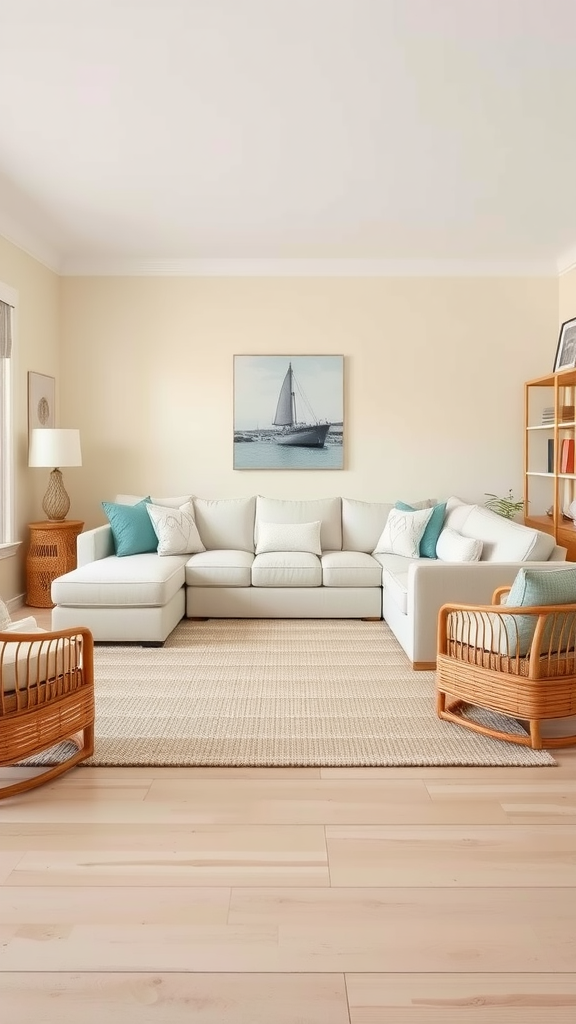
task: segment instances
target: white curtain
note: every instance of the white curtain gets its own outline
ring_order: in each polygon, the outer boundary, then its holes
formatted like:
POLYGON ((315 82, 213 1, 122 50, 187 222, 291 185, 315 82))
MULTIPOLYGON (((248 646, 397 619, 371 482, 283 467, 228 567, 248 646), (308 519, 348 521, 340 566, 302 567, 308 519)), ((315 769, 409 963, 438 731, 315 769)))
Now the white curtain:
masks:
POLYGON ((12 349, 12 325, 11 312, 13 307, 0 299, 0 358, 6 359, 10 358, 12 349))

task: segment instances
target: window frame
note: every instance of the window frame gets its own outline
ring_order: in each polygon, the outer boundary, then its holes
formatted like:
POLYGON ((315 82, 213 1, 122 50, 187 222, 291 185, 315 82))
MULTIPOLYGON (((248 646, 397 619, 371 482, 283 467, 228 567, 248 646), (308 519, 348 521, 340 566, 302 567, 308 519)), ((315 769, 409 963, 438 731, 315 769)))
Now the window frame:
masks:
POLYGON ((15 457, 13 407, 14 366, 17 349, 17 325, 18 291, 0 280, 0 300, 12 306, 12 352, 9 359, 0 359, 0 558, 12 556, 18 548, 21 542, 15 540, 15 457))

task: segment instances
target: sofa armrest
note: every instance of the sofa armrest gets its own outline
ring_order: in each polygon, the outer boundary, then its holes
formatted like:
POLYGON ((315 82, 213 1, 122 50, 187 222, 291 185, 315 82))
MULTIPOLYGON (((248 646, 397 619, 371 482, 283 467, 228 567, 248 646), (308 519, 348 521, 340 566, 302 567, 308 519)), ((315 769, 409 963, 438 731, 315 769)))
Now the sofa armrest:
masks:
POLYGON ((106 524, 82 533, 77 536, 77 564, 79 567, 114 554, 114 548, 112 532, 110 524, 106 524))
POLYGON ((411 564, 408 569, 407 600, 407 614, 412 623, 414 631, 414 648, 413 661, 431 663, 435 658, 439 609, 445 604, 491 605, 493 592, 499 587, 512 584, 520 568, 540 569, 554 571, 572 567, 571 563, 545 562, 519 562, 509 563, 487 562, 450 563, 436 560, 421 560, 411 564))

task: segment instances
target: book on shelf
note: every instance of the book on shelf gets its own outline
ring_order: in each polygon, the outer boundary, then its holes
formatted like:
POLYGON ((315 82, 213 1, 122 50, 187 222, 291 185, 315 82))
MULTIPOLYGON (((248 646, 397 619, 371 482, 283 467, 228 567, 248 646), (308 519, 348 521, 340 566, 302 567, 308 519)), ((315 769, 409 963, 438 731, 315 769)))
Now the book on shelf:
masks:
POLYGON ((560 453, 560 474, 569 474, 574 473, 575 457, 575 441, 571 438, 566 438, 562 441, 560 453))
POLYGON ((553 475, 554 471, 554 439, 549 437, 548 442, 548 450, 547 472, 553 475))
MULTIPOLYGON (((564 405, 560 407, 559 414, 559 423, 574 422, 575 418, 575 405, 564 405)), ((542 412, 542 416, 541 421, 542 425, 553 425, 555 421, 555 416, 554 407, 545 407, 542 412)))

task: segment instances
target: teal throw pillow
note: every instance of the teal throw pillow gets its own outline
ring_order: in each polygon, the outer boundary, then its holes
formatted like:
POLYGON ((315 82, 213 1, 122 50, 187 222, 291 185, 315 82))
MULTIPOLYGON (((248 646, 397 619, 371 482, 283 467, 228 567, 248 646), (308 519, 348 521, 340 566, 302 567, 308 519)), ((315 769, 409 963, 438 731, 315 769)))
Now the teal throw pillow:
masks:
MULTIPOLYGON (((576 604, 576 569, 541 570, 525 568, 521 568, 517 574, 504 603, 510 607, 527 607, 563 604, 576 604)), ((510 617, 505 616, 510 656, 516 656, 518 645, 518 654, 523 657, 528 653, 538 621, 536 616, 526 616, 518 615, 510 617)), ((542 642, 542 652, 558 650, 574 625, 574 612, 558 617, 555 622, 548 623, 542 642)))
MULTIPOLYGON (((421 557, 437 559, 436 550, 436 545, 443 526, 446 508, 446 503, 434 505, 432 513, 420 542, 419 551, 421 557)), ((414 507, 401 501, 395 503, 395 508, 401 511, 415 511, 414 507)))
POLYGON ((149 496, 134 505, 130 505, 108 502, 102 502, 102 506, 111 526, 116 556, 123 556, 156 551, 158 547, 158 539, 154 530, 146 506, 152 501, 149 496))

